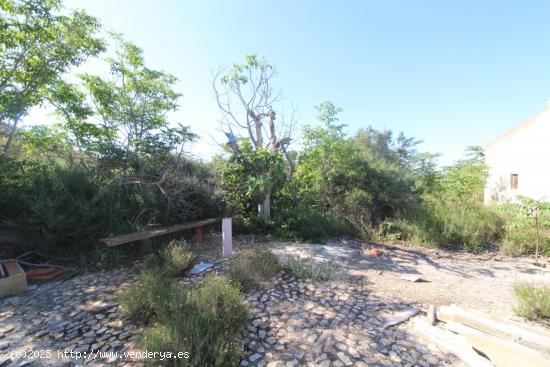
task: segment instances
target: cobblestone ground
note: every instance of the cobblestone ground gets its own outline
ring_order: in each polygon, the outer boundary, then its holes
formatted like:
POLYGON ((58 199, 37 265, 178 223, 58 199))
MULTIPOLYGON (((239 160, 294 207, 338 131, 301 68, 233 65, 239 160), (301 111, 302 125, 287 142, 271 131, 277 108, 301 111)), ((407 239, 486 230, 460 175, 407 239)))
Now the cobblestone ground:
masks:
MULTIPOLYGON (((45 284, 31 292, 27 292, 20 296, 8 298, 0 302, 0 366, 70 366, 86 362, 90 365, 100 364, 93 352, 123 352, 135 347, 138 337, 139 329, 122 315, 116 302, 116 293, 120 288, 134 280, 133 270, 121 269, 113 271, 105 271, 83 275, 64 281, 56 281, 45 284), (73 356, 65 355, 64 351, 73 351, 73 356), (78 352, 82 356, 80 359, 75 358, 78 352)), ((124 365, 129 362, 116 358, 103 358, 102 365, 124 365)))
POLYGON ((359 287, 355 285, 338 281, 317 284, 292 278, 283 274, 273 280, 272 285, 263 291, 251 294, 247 298, 253 309, 253 315, 250 323, 242 335, 248 351, 240 366, 336 366, 440 366, 453 365, 456 361, 453 356, 444 354, 431 345, 424 343, 407 329, 406 323, 387 328, 382 325, 395 313, 409 309, 414 305, 372 298, 359 287))
MULTIPOLYGON (((453 357, 438 351, 409 332, 405 323, 385 329, 381 326, 391 315, 415 305, 374 298, 359 285, 337 280, 326 283, 314 283, 295 279, 282 273, 271 280, 264 290, 245 295, 251 307, 251 320, 241 335, 245 350, 241 366, 441 366, 454 364, 453 357)), ((65 281, 50 282, 33 291, 0 301, 0 366, 72 366, 76 365, 107 366, 141 365, 140 361, 134 361, 121 353, 139 350, 139 328, 122 313, 116 301, 116 292, 136 280, 132 268, 84 274, 65 281), (102 359, 98 352, 107 353, 102 359), (76 353, 83 358, 76 359, 76 353)), ((186 277, 183 283, 194 283, 202 277, 186 277)), ((223 271, 221 266, 216 266, 216 271, 223 271)))

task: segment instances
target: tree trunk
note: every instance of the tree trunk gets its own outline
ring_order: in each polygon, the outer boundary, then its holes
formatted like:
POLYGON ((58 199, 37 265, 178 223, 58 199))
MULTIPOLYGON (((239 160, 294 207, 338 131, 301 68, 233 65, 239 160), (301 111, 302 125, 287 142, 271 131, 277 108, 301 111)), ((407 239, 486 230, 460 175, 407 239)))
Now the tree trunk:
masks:
POLYGON ((10 129, 7 141, 5 143, 3 150, 3 156, 7 156, 10 147, 13 139, 17 130, 17 126, 21 117, 22 117, 22 108, 20 108, 17 114, 14 119, 14 121, 10 129))
POLYGON ((271 217, 270 215, 271 201, 270 196, 270 192, 267 192, 265 196, 263 202, 258 205, 258 213, 261 218, 265 221, 270 221, 271 217))

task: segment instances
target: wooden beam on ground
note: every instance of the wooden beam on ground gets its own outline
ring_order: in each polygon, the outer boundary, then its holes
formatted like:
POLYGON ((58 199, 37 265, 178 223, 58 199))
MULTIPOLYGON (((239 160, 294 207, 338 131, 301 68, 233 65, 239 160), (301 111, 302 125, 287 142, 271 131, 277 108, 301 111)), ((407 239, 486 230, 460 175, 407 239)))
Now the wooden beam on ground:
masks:
POLYGON ((437 308, 437 318, 447 323, 451 321, 462 324, 500 338, 518 343, 533 349, 546 352, 550 345, 550 333, 543 330, 536 330, 526 325, 522 325, 509 320, 500 319, 490 315, 483 314, 479 312, 465 309, 452 304, 451 306, 442 306, 437 308))
POLYGON ((148 239, 169 234, 174 233, 188 229, 200 227, 217 222, 221 219, 219 218, 213 218, 215 219, 210 219, 192 222, 165 227, 138 232, 101 239, 100 241, 104 243, 109 247, 113 247, 128 243, 136 242, 141 240, 148 239))
POLYGON ((473 367, 494 367, 494 365, 488 360, 477 353, 463 336, 455 334, 449 331, 430 325, 430 323, 424 319, 417 317, 412 320, 414 329, 416 332, 425 337, 441 348, 455 355, 467 365, 473 367))
POLYGON ((383 326, 382 325, 383 329, 385 329, 391 326, 393 326, 408 320, 410 318, 416 315, 420 310, 416 308, 410 308, 401 312, 400 312, 391 318, 387 320, 383 326))
POLYGON ((545 358, 543 354, 538 351, 519 344, 509 340, 505 340, 476 329, 453 321, 445 322, 445 327, 449 330, 463 335, 471 346, 482 352, 498 367, 516 367, 520 366, 541 367, 550 367, 550 359, 545 358))

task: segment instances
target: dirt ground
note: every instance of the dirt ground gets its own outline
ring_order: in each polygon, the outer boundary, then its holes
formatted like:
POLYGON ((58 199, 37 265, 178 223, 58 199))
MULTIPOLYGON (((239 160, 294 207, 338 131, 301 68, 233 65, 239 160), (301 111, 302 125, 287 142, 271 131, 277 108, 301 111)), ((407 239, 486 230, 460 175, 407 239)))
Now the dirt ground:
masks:
POLYGON ((534 265, 532 259, 522 258, 506 258, 498 254, 476 255, 406 246, 398 244, 394 245, 368 244, 357 241, 330 241, 324 245, 316 244, 279 242, 270 244, 275 253, 282 257, 290 255, 332 264, 337 276, 347 277, 367 288, 371 292, 381 296, 395 298, 407 302, 429 305, 457 304, 512 319, 518 319, 513 313, 515 303, 512 289, 515 282, 524 281, 550 284, 550 266, 542 267, 534 265), (421 281, 413 282, 409 279, 420 275, 421 281), (377 252, 371 249, 379 249, 380 256, 371 256, 377 252))

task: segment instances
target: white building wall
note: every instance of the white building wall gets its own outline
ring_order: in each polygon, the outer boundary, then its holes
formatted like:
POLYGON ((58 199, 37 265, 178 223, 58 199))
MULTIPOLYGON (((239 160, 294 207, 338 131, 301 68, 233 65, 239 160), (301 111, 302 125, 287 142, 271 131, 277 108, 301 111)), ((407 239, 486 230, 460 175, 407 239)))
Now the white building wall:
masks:
POLYGON ((496 202, 502 203, 512 201, 516 195, 521 195, 536 199, 544 199, 550 202, 550 105, 542 112, 487 145, 485 149, 486 155, 486 161, 489 167, 489 175, 485 191, 485 203, 496 202), (510 188, 512 174, 518 174, 518 188, 514 189, 510 188))

